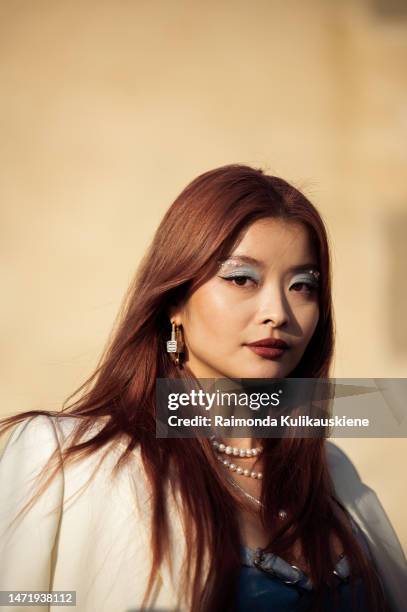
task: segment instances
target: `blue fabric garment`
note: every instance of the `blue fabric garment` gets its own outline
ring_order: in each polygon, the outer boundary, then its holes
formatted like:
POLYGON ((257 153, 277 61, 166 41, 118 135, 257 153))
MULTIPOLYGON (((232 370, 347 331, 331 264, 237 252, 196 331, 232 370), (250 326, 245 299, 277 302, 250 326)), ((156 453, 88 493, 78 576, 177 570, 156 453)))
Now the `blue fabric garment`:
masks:
MULTIPOLYGON (((311 581, 307 575, 299 569, 291 565, 275 554, 262 552, 261 548, 253 549, 242 545, 241 550, 242 563, 238 585, 237 612, 272 612, 308 612, 311 608, 313 588, 311 581)), ((336 611, 341 612, 350 612, 354 610, 358 612, 368 612, 366 602, 362 581, 357 582, 357 592, 355 605, 353 605, 351 586, 348 580, 350 573, 350 569, 346 556, 342 556, 335 565, 336 586, 339 602, 336 611)), ((332 591, 325 597, 324 609, 329 612, 333 609, 333 595, 332 591)), ((361 534, 354 525, 354 530, 368 554, 367 546, 361 534)))
MULTIPOLYGON (((280 612, 306 612, 310 609, 312 597, 312 587, 308 578, 303 572, 288 565, 289 570, 283 570, 284 561, 275 555, 265 556, 264 561, 273 559, 275 567, 273 574, 269 573, 273 568, 270 562, 268 572, 257 567, 243 564, 240 572, 238 590, 238 603, 237 612, 269 612, 274 610, 280 612)), ((339 603, 338 612, 349 612, 354 609, 360 612, 368 612, 361 583, 358 584, 356 606, 352 607, 351 590, 350 585, 346 578, 337 576, 337 584, 339 603)), ((333 594, 326 597, 325 610, 331 612, 333 608, 333 594)), ((335 569, 338 573, 348 564, 345 556, 338 563, 335 569)), ((246 557, 256 551, 242 547, 242 558, 246 557)))

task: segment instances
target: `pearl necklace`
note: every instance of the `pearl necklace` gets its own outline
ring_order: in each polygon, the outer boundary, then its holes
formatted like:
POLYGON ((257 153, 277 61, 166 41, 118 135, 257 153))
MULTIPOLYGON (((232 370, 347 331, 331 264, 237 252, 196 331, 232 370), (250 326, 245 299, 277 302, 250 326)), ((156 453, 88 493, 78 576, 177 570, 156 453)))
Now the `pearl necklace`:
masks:
POLYGON ((236 472, 238 474, 246 476, 253 478, 262 479, 263 473, 259 471, 258 472, 242 468, 231 462, 227 459, 223 459, 221 456, 217 456, 218 461, 219 461, 229 469, 236 472))
MULTIPOLYGON (((238 456, 242 458, 256 456, 262 452, 263 447, 259 447, 250 449, 244 449, 232 446, 227 446, 218 442, 214 436, 212 436, 211 441, 212 445, 217 452, 223 454, 238 456)), ((263 473, 241 468, 227 459, 218 454, 216 459, 231 470, 241 475, 249 476, 252 478, 262 479, 263 473)), ((263 506, 260 499, 250 494, 243 488, 232 478, 227 477, 228 482, 253 502, 260 506, 263 506)), ((280 520, 285 520, 288 516, 286 511, 281 508, 278 512, 278 516, 280 520)))
POLYGON ((221 443, 214 438, 216 437, 212 435, 211 440, 212 445, 217 452, 224 453, 228 455, 238 456, 242 458, 249 457, 254 457, 258 455, 262 452, 263 448, 261 446, 253 448, 247 449, 237 447, 229 445, 227 447, 225 444, 221 443))
POLYGON ((227 446, 223 443, 219 443, 213 435, 211 441, 212 445, 218 454, 217 459, 225 465, 229 469, 236 472, 238 474, 253 478, 261 479, 263 476, 262 472, 245 469, 241 467, 221 456, 222 454, 231 455, 242 458, 255 457, 261 453, 263 449, 261 446, 256 448, 246 449, 233 446, 227 446))

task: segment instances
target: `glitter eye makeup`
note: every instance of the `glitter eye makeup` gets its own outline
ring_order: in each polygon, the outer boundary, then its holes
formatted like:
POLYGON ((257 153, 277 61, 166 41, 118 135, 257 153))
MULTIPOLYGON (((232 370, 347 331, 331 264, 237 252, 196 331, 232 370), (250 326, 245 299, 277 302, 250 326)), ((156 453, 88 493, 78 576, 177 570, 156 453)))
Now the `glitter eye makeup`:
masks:
POLYGON ((309 270, 309 271, 298 274, 300 275, 295 276, 293 284, 301 283, 305 283, 310 285, 315 288, 319 287, 319 278, 320 274, 318 271, 314 270, 309 270))
POLYGON ((307 272, 312 275, 316 282, 318 282, 319 281, 320 273, 318 270, 314 269, 311 269, 307 271, 307 272))
POLYGON ((219 274, 222 278, 226 280, 238 278, 248 278, 260 284, 261 279, 260 275, 250 266, 242 264, 235 263, 231 261, 225 261, 221 263, 219 270, 219 274))
MULTIPOLYGON (((233 282, 236 278, 236 286, 243 288, 250 288, 251 285, 244 283, 239 283, 238 280, 245 280, 249 279, 259 285, 261 282, 261 275, 256 271, 255 266, 234 260, 234 258, 223 260, 218 260, 219 268, 218 272, 220 277, 225 280, 233 282)), ((315 268, 311 268, 306 269, 306 266, 299 266, 299 270, 289 288, 295 285, 305 285, 308 290, 297 293, 310 293, 319 288, 319 282, 320 272, 315 268)))

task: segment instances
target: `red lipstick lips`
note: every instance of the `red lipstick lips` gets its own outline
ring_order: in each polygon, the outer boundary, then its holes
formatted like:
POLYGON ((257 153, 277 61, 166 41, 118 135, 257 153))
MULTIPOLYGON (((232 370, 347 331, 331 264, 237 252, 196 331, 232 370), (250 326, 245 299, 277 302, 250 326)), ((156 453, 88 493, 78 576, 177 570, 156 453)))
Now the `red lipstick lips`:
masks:
POLYGON ((280 339, 272 338, 266 338, 250 343, 246 344, 251 350, 260 356, 269 359, 274 359, 279 357, 284 354, 284 351, 289 348, 286 342, 280 339))

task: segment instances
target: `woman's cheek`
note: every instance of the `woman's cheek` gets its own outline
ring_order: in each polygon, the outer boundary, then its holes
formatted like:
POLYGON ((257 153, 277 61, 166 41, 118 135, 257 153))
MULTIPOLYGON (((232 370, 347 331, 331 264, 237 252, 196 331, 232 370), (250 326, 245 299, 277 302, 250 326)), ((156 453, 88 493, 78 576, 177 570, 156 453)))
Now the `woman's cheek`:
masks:
POLYGON ((301 313, 303 317, 299 318, 302 331, 302 334, 305 345, 309 342, 316 328, 318 322, 319 316, 319 308, 318 304, 313 304, 311 307, 301 313))

